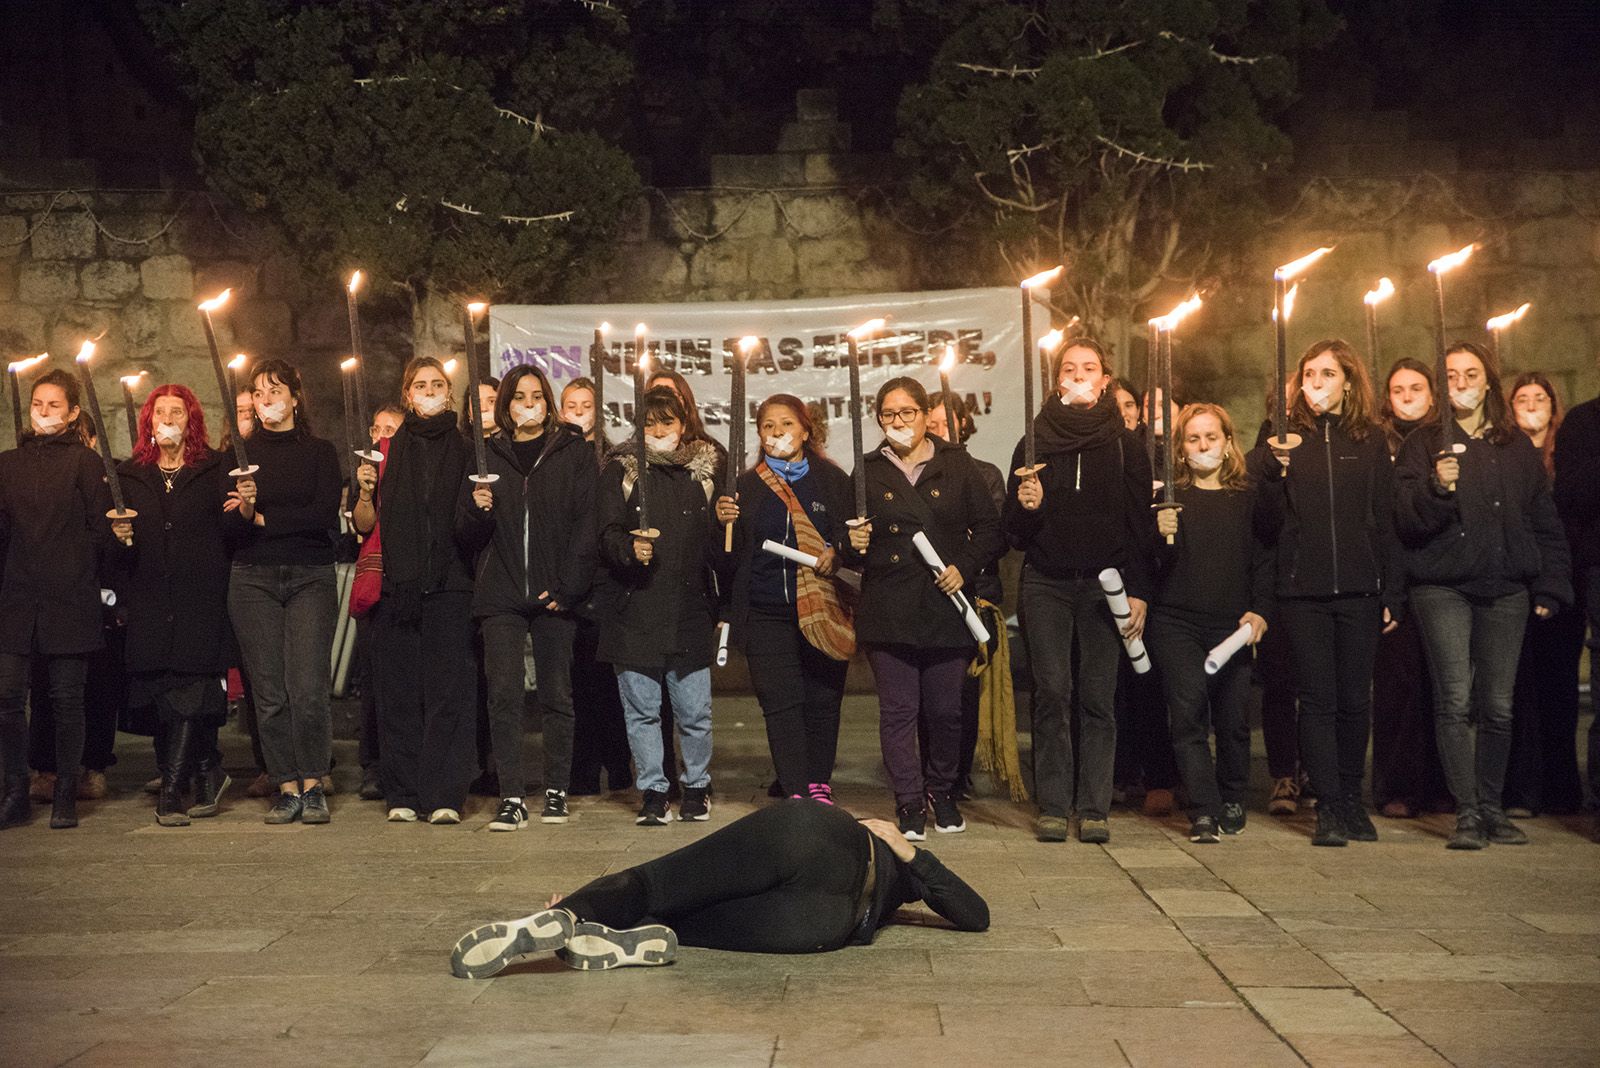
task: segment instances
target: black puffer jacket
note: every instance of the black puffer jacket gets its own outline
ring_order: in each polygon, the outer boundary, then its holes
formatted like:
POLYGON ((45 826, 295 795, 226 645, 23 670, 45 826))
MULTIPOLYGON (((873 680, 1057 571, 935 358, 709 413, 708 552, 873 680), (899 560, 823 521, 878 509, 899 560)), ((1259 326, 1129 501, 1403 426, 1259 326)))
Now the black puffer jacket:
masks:
POLYGON ((1569 534, 1575 572, 1600 566, 1600 397, 1577 405, 1569 410, 1557 432, 1554 450, 1554 501, 1569 534))
POLYGON ((856 615, 856 634, 860 643, 909 645, 930 648, 964 648, 975 644, 958 611, 936 586, 930 569, 911 542, 914 533, 924 530, 942 562, 957 567, 964 579, 967 594, 980 569, 1003 551, 998 514, 976 463, 965 450, 928 435, 935 450, 914 487, 881 449, 865 455, 868 509, 873 531, 864 562, 863 588, 856 615), (925 524, 922 513, 931 514, 932 524, 925 524))
POLYGON ((120 575, 121 603, 127 619, 125 662, 130 672, 170 671, 188 674, 220 674, 229 666, 231 645, 226 601, 231 567, 223 506, 235 482, 225 476, 231 465, 218 452, 209 452, 201 461, 180 468, 169 494, 155 464, 127 461, 119 467, 128 504, 139 513, 134 522, 134 543, 128 548, 115 541, 113 560, 120 575))
POLYGON ((103 648, 100 567, 110 536, 106 513, 112 506, 102 461, 71 432, 48 436, 26 436, 19 447, 0 454, 0 542, 4 542, 4 579, 0 586, 0 652, 15 654, 80 655, 103 648))
POLYGON ((1394 528, 1394 475, 1384 433, 1375 426, 1363 440, 1355 440, 1339 424, 1339 419, 1321 415, 1303 435, 1303 443, 1294 450, 1285 471, 1265 448, 1249 458, 1252 470, 1264 471, 1261 502, 1267 530, 1276 533, 1278 597, 1327 597, 1349 595, 1382 595, 1383 603, 1396 618, 1403 611, 1404 583, 1394 528))
POLYGON ((471 501, 471 483, 463 494, 457 518, 462 537, 477 559, 473 613, 476 618, 499 614, 523 614, 543 607, 539 595, 545 592, 563 608, 575 608, 589 596, 597 559, 597 488, 600 476, 595 466, 593 446, 563 423, 544 435, 543 448, 529 470, 522 470, 511 442, 499 435, 488 440, 488 470, 501 477, 491 485, 495 507, 486 514, 471 501))
POLYGON ((713 568, 722 555, 720 527, 716 531, 709 497, 721 480, 719 457, 707 441, 687 445, 688 462, 648 464, 649 521, 659 532, 651 564, 643 566, 634 557, 631 531, 638 528, 638 501, 629 444, 618 447, 600 477, 598 520, 601 570, 597 574, 594 608, 601 625, 600 658, 618 668, 647 670, 668 667, 685 671, 708 667, 712 659, 718 583, 713 568))
POLYGON ((1397 457, 1396 526, 1403 546, 1407 578, 1411 584, 1448 586, 1471 596, 1499 597, 1528 588, 1536 603, 1553 610, 1572 603, 1570 554, 1539 452, 1521 431, 1513 433, 1510 443, 1496 446, 1480 438, 1466 438, 1466 452, 1459 456, 1460 478, 1453 494, 1436 484, 1433 461, 1441 446, 1438 426, 1427 426, 1409 436, 1397 457))

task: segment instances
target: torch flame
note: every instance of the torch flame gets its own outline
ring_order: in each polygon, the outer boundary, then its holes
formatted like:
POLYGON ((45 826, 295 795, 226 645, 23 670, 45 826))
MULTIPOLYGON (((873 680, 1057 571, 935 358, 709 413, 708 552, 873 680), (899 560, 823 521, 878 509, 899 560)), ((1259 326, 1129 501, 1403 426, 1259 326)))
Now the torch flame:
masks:
POLYGON ((1057 266, 1029 277, 1020 283, 1020 288, 1031 289, 1052 284, 1064 271, 1064 265, 1057 266))
POLYGON ((243 369, 248 362, 248 356, 244 353, 238 353, 227 365, 230 370, 237 372, 243 369))
POLYGON ((1378 282, 1376 288, 1366 293, 1363 299, 1367 305, 1374 306, 1387 299, 1395 293, 1396 288, 1388 277, 1382 277, 1378 282))
POLYGON ((231 288, 223 290, 220 294, 208 300, 201 302, 198 306, 200 311, 208 313, 216 310, 220 308, 229 300, 231 293, 231 288))
POLYGON ((1487 329, 1493 332, 1503 331, 1521 319, 1531 308, 1531 303, 1525 302, 1515 310, 1489 319, 1486 324, 1487 329))
POLYGON ((748 353, 760 344, 760 338, 756 336, 751 335, 742 337, 739 342, 739 346, 741 353, 748 353))
POLYGON ((131 389, 136 388, 141 380, 148 372, 144 370, 142 370, 132 375, 122 376, 120 380, 121 384, 131 389))
POLYGON ((1038 346, 1041 351, 1053 352, 1063 339, 1062 331, 1053 328, 1052 330, 1041 336, 1038 342, 1038 346))
POLYGON ((1467 261, 1477 247, 1476 243, 1472 243, 1452 253, 1441 257, 1430 262, 1427 268, 1430 273, 1442 275, 1467 261))
POLYGON ((1273 276, 1279 280, 1290 281, 1302 274, 1324 256, 1333 251, 1333 246, 1326 246, 1318 249, 1289 263, 1276 268, 1273 276))
POLYGON ((483 302, 472 302, 467 304, 467 309, 472 316, 476 316, 482 313, 486 309, 487 304, 483 302))
POLYGON ((956 363, 957 354, 955 346, 947 343, 945 346, 945 352, 938 366, 938 370, 941 375, 948 375, 953 369, 956 363))
POLYGON ((361 285, 363 276, 361 270, 357 270, 352 273, 349 281, 347 289, 350 294, 355 294, 359 289, 361 285))
POLYGON ((89 340, 85 340, 82 345, 78 354, 75 358, 78 363, 87 363, 92 357, 96 349, 95 343, 89 340))
POLYGON ((353 356, 344 360, 340 364, 340 368, 342 372, 347 372, 354 371, 358 365, 357 359, 353 356))
POLYGON ((45 352, 23 360, 11 362, 8 366, 8 372, 14 375, 19 375, 49 358, 49 353, 45 352))
POLYGON ((1194 293, 1165 315, 1156 318, 1150 321, 1161 331, 1170 332, 1174 331, 1181 321, 1202 306, 1203 301, 1199 293, 1194 293))
POLYGON ((882 318, 875 318, 859 325, 848 332, 848 337, 858 340, 876 333, 884 327, 886 321, 882 318))
POLYGON ((458 359, 452 358, 445 361, 443 365, 444 374, 448 377, 454 375, 459 365, 458 359))
POLYGON ((609 333, 611 326, 609 322, 603 321, 599 324, 598 329, 603 336, 609 333))
MULTIPOLYGON (((1286 291, 1283 302, 1283 316, 1285 323, 1291 317, 1298 289, 1298 283, 1286 291)), ((1278 317, 1278 310, 1274 308, 1272 314, 1273 321, 1276 322, 1278 317)))

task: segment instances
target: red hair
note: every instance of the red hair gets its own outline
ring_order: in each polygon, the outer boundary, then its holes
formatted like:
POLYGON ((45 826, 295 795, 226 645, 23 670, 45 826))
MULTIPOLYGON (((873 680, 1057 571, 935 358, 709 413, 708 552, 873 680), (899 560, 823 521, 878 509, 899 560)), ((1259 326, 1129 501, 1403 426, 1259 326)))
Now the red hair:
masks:
POLYGON ((165 384, 154 389, 143 404, 138 417, 139 439, 134 449, 133 459, 136 463, 151 464, 156 462, 161 452, 154 440, 153 419, 153 408, 156 401, 164 397, 177 397, 184 403, 187 419, 183 452, 183 463, 192 465, 203 459, 209 452, 208 437, 203 411, 194 393, 186 386, 179 384, 165 384))

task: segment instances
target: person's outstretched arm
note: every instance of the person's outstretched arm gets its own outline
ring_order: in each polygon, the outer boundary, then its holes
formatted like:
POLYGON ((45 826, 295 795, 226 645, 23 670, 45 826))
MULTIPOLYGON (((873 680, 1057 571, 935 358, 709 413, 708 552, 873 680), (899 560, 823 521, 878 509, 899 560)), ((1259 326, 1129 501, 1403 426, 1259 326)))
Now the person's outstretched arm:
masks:
POLYGON ((862 826, 886 844, 897 859, 905 863, 916 899, 920 900, 960 930, 978 932, 987 930, 990 921, 988 905, 983 898, 928 851, 915 848, 891 823, 877 819, 862 819, 862 826))

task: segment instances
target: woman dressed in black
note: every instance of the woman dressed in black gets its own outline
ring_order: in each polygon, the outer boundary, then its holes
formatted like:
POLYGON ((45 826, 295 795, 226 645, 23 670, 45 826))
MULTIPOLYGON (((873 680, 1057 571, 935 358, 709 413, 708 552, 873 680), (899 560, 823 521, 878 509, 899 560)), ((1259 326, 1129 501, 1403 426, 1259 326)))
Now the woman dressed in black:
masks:
POLYGON ((848 591, 835 581, 852 499, 850 476, 811 448, 812 424, 802 401, 785 393, 765 399, 755 413, 762 451, 754 467, 739 477, 736 500, 720 496, 715 507, 719 522, 733 525, 733 580, 728 617, 731 645, 744 651, 765 721, 770 750, 783 794, 833 804, 830 781, 834 768, 845 677, 855 646, 848 591), (768 540, 818 557, 814 569, 762 550, 768 540))
POLYGON ((215 816, 225 778, 217 764, 217 732, 226 715, 225 680, 231 649, 227 607, 229 553, 223 508, 234 485, 222 454, 209 449, 202 408, 192 392, 183 385, 163 385, 153 390, 139 414, 139 445, 120 471, 128 505, 138 513, 134 520, 113 524, 115 533, 131 535, 131 545, 117 544, 116 563, 125 576, 123 600, 127 615, 126 659, 130 708, 152 707, 161 726, 157 742, 165 742, 156 817, 162 826, 186 826, 191 816, 215 816), (194 780, 194 806, 186 812, 182 797, 194 780))
POLYGON ((408 411, 399 431, 388 441, 381 481, 371 464, 358 469, 361 492, 353 513, 353 526, 363 536, 381 524, 384 570, 380 600, 374 614, 373 654, 382 734, 381 773, 390 822, 415 822, 421 814, 432 824, 458 824, 475 768, 476 684, 471 625, 472 583, 470 554, 456 532, 457 507, 468 485, 470 446, 457 430, 450 383, 438 359, 417 356, 408 363, 402 376, 402 395, 408 411))
POLYGON ((929 852, 916 848, 887 821, 857 820, 839 808, 791 798, 761 809, 690 845, 642 865, 601 877, 567 896, 555 895, 547 908, 525 918, 488 924, 459 938, 452 955, 452 973, 461 978, 488 978, 529 953, 553 950, 570 967, 589 970, 672 963, 678 944, 743 952, 810 953, 868 944, 901 905, 921 900, 960 931, 981 932, 989 927, 987 902, 929 852))
POLYGON ((84 695, 87 656, 103 646, 99 568, 109 529, 106 513, 112 507, 101 462, 81 438, 78 379, 56 369, 36 380, 31 391, 30 424, 17 448, 0 454, 0 545, 4 545, 4 570, 0 580, 0 757, 4 770, 4 792, 0 804, 0 828, 16 825, 30 819, 27 766, 28 731, 25 713, 32 659, 45 660, 54 713, 57 776, 54 789, 51 828, 77 827, 78 774, 85 738, 84 695))
POLYGON ((475 487, 460 511, 461 533, 478 562, 473 607, 483 637, 493 751, 503 797, 490 831, 514 831, 526 825, 524 741, 524 641, 531 635, 541 719, 544 763, 541 823, 565 823, 575 723, 571 679, 576 620, 572 610, 588 597, 597 557, 596 490, 598 479, 593 449, 577 431, 558 419, 548 379, 538 368, 520 364, 501 379, 494 414, 501 433, 488 440, 489 471, 501 477, 493 484, 475 487))

